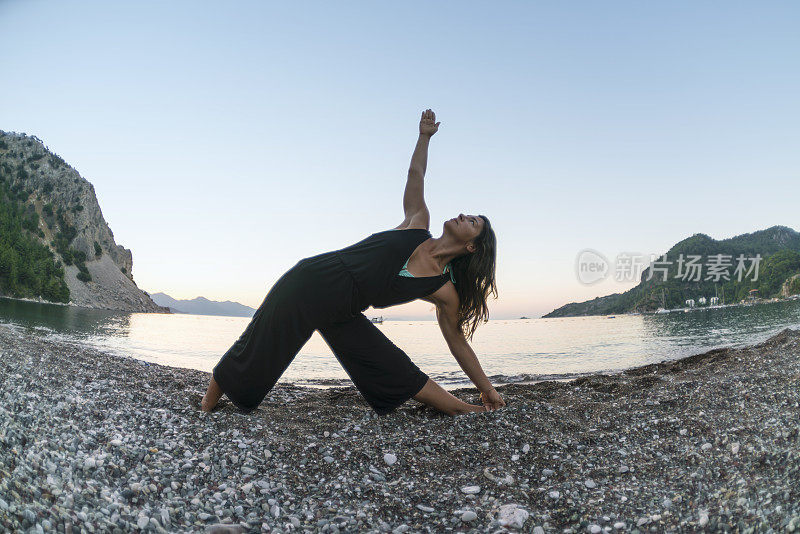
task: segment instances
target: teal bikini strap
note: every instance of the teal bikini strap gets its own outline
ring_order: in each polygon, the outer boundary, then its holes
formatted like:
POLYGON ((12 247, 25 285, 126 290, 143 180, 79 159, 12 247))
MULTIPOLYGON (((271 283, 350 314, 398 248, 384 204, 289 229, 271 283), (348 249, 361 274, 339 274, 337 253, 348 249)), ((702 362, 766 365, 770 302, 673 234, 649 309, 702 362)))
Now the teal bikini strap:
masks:
POLYGON ((452 268, 450 263, 448 263, 445 268, 445 271, 442 272, 445 273, 443 272, 449 271, 450 277, 451 280, 454 285, 456 282, 453 275, 452 268))
MULTIPOLYGON (((400 272, 401 275, 409 277, 415 277, 407 269, 408 258, 402 268, 400 272)), ((453 275, 452 268, 449 262, 445 267, 442 274, 449 271, 450 276, 450 280, 455 284, 456 282, 453 275)))

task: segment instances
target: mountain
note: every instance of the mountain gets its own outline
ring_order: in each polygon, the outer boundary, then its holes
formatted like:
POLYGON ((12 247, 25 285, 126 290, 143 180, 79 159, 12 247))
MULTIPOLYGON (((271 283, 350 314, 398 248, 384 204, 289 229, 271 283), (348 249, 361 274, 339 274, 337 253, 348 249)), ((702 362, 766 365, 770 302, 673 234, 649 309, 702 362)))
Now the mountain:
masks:
POLYGON ((190 300, 177 300, 164 293, 159 292, 150 295, 154 302, 161 306, 169 307, 173 312, 190 314, 209 315, 243 317, 252 317, 256 311, 255 309, 233 301, 212 301, 200 296, 190 300))
POLYGON ((103 217, 93 186, 59 156, 48 149, 38 137, 0 131, 0 295, 114 310, 169 313, 168 309, 157 305, 146 293, 138 288, 133 278, 132 251, 116 244, 111 230, 103 217))
MULTIPOLYGON (((784 296, 792 288, 799 286, 796 280, 788 280, 800 272, 800 233, 786 226, 774 226, 766 229, 721 240, 715 240, 705 234, 696 234, 677 243, 658 259, 662 264, 656 266, 652 276, 649 272, 655 267, 651 265, 642 271, 639 284, 626 292, 609 295, 578 303, 570 303, 554 310, 542 317, 557 317, 616 314, 653 311, 662 306, 666 308, 685 307, 685 300, 718 295, 727 303, 737 302, 747 297, 750 290, 757 289, 761 297, 784 296), (733 266, 729 269, 730 279, 706 279, 708 272, 701 268, 700 280, 691 280, 698 277, 693 275, 685 279, 678 276, 678 260, 682 254, 685 259, 692 255, 701 256, 703 266, 718 254, 729 256, 733 266), (740 254, 749 259, 759 254, 761 258, 757 281, 752 280, 755 271, 748 277, 732 276, 740 254), (658 267, 667 267, 664 272, 658 267)), ((753 262, 747 261, 744 268, 751 268, 753 262)))

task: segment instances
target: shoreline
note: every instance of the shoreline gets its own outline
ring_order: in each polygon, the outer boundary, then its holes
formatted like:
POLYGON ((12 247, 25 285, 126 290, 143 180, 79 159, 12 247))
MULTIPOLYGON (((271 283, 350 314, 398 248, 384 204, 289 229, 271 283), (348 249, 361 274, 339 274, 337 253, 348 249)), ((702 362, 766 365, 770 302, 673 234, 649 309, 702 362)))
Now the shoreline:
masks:
MULTIPOLYGON (((241 415, 225 397, 210 415, 197 409, 210 374, 112 355, 91 347, 38 338, 0 325, 0 377, 3 381, 0 409, 0 530, 89 531, 205 532, 212 530, 231 532, 532 532, 619 532, 774 529, 800 532, 800 331, 787 329, 761 343, 739 348, 724 348, 610 374, 596 374, 568 380, 497 386, 508 406, 498 411, 449 417, 411 399, 392 414, 377 417, 353 386, 320 389, 279 382, 256 411, 241 415)), ((469 403, 480 403, 475 388, 458 388, 449 391, 469 403)))
POLYGON ((800 300, 800 295, 794 295, 787 297, 761 298, 746 302, 740 302, 728 304, 695 306, 687 307, 688 306, 667 309, 659 308, 661 309, 637 312, 631 311, 615 313, 595 314, 561 315, 548 317, 554 310, 537 318, 540 319, 553 319, 583 317, 607 317, 612 318, 616 316, 659 315, 671 313, 688 313, 699 311, 745 307, 767 304, 781 303, 800 300))
MULTIPOLYGON (((142 358, 140 355, 130 353, 124 350, 115 351, 111 348, 84 343, 77 339, 61 339, 54 341, 66 347, 89 347, 97 351, 116 357, 120 357, 134 361, 146 366, 155 365, 179 371, 184 370, 190 370, 203 373, 208 371, 191 367, 183 367, 177 364, 163 363, 142 358)), ((606 374, 616 372, 604 370, 595 372, 588 371, 570 374, 534 375, 527 373, 514 376, 535 376, 535 378, 506 381, 499 377, 505 377, 505 375, 490 375, 491 383, 497 387, 515 384, 526 385, 531 385, 541 382, 567 382, 594 374, 606 374)), ((312 382, 280 379, 277 385, 285 385, 316 390, 326 390, 332 388, 347 387, 352 384, 349 378, 319 378, 312 382)), ((454 384, 434 377, 443 388, 449 391, 474 387, 467 377, 454 384)), ((4 328, 15 331, 20 335, 31 335, 25 330, 29 327, 11 323, 5 323, 0 320, 0 329, 4 328)))
POLYGON ((123 310, 111 308, 85 306, 76 304, 71 300, 67 303, 48 301, 40 297, 35 298, 23 297, 13 297, 5 295, 0 295, 0 298, 4 299, 42 304, 53 305, 78 308, 88 310, 92 310, 109 311, 123 313, 137 313, 170 314, 175 313, 170 311, 139 311, 123 310))
POLYGON ((83 307, 71 304, 72 300, 68 303, 56 302, 52 301, 48 301, 40 297, 35 298, 23 297, 15 297, 4 295, 0 295, 0 298, 12 300, 29 302, 43 304, 49 304, 63 306, 83 307))

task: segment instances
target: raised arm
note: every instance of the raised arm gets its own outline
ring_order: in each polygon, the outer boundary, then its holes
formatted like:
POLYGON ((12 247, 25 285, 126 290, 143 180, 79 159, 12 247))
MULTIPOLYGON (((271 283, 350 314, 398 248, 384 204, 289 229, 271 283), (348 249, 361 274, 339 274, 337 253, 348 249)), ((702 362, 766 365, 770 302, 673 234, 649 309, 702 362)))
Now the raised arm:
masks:
POLYGON ((420 228, 429 229, 429 213, 424 198, 424 180, 427 164, 428 150, 430 139, 436 132, 440 123, 435 122, 435 113, 429 109, 422 112, 419 128, 419 136, 412 156, 403 198, 404 220, 396 229, 409 228, 420 228))
POLYGON ((444 338, 451 352, 463 370, 481 393, 481 399, 488 410, 494 410, 506 405, 495 389, 484 372, 477 357, 462 333, 457 326, 457 315, 459 300, 457 292, 452 283, 448 281, 434 293, 423 299, 435 304, 437 320, 444 338))

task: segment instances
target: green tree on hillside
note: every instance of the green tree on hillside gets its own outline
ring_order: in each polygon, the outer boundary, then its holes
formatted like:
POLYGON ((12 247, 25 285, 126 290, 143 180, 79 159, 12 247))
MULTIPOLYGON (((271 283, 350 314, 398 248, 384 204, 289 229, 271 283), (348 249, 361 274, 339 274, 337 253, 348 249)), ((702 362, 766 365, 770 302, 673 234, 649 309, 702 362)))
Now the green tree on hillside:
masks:
POLYGON ((720 296, 727 303, 737 302, 747 297, 750 289, 758 289, 761 297, 771 297, 778 296, 785 281, 800 270, 800 233, 783 226, 775 226, 767 229, 722 240, 715 240, 704 234, 696 234, 676 244, 664 255, 659 258, 660 266, 666 268, 666 280, 663 272, 652 266, 642 272, 639 284, 627 291, 606 296, 583 302, 567 304, 544 316, 554 317, 624 313, 630 311, 653 311, 659 307, 674 308, 684 307, 686 299, 720 296), (732 265, 725 278, 708 277, 707 263, 716 255, 725 255, 732 265), (679 257, 687 260, 692 256, 699 256, 703 265, 700 277, 689 275, 684 271, 679 277, 679 257), (745 261, 745 271, 753 264, 752 258, 760 257, 757 280, 753 280, 755 272, 739 278, 735 271, 740 255, 745 261))
POLYGON ((69 290, 64 280, 64 270, 56 261, 50 249, 36 240, 30 233, 38 233, 38 216, 17 200, 10 190, 6 182, 6 176, 0 178, 0 294, 16 297, 40 297, 53 302, 69 302, 69 290))

